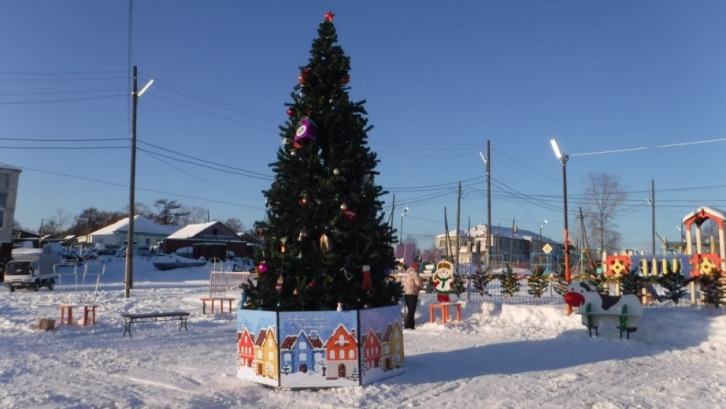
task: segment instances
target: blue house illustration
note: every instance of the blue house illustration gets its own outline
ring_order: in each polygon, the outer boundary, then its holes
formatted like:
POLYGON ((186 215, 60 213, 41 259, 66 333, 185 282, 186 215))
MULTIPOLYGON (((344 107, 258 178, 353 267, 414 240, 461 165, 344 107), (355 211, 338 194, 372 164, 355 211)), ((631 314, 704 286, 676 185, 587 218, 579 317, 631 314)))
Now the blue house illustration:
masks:
POLYGON ((303 330, 297 336, 287 336, 283 341, 280 348, 281 354, 280 369, 283 374, 300 372, 305 373, 312 371, 319 372, 325 365, 325 354, 322 341, 314 330, 309 336, 303 330))

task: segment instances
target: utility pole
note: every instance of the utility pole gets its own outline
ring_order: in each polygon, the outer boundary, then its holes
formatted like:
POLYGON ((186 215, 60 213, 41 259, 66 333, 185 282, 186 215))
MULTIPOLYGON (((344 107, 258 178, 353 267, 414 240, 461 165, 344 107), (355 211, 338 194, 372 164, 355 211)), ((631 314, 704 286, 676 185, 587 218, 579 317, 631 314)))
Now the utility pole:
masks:
POLYGON ((513 218, 512 228, 511 232, 510 241, 510 253, 509 260, 510 264, 512 263, 513 251, 513 246, 515 230, 516 230, 515 219, 513 218))
POLYGON ((652 236, 653 244, 653 255, 655 255, 655 179, 654 179, 650 181, 650 206, 652 211, 653 217, 653 232, 652 236))
POLYGON ((137 67, 134 65, 132 75, 133 75, 132 90, 132 116, 131 139, 131 154, 129 194, 129 215, 127 237, 125 273, 125 298, 130 298, 130 290, 133 285, 133 260, 134 228, 135 206, 135 184, 136 162, 136 147, 137 141, 136 137, 137 119, 137 109, 138 99, 149 87, 153 83, 153 79, 148 82, 141 90, 138 90, 137 77, 137 67))
POLYGON ((455 243, 456 247, 455 258, 455 265, 454 272, 458 273, 459 262, 460 244, 460 215, 461 193, 462 192, 460 180, 458 184, 457 206, 456 229, 456 236, 455 243))
POLYGON ((488 258, 487 265, 489 266, 491 262, 492 241, 491 228, 491 180, 490 163, 491 165, 490 156, 490 142, 488 139, 487 144, 486 169, 487 183, 487 260, 488 258))
POLYGON ((393 234, 393 223, 395 211, 395 194, 393 194, 392 203, 392 207, 390 219, 390 232, 392 236, 393 234))
POLYGON ((137 114, 138 95, 137 82, 137 67, 134 65, 132 75, 132 118, 131 141, 130 185, 129 196, 129 215, 126 245, 125 284, 125 298, 130 298, 130 290, 133 284, 133 247, 134 227, 135 205, 135 182, 136 160, 136 136, 137 114))

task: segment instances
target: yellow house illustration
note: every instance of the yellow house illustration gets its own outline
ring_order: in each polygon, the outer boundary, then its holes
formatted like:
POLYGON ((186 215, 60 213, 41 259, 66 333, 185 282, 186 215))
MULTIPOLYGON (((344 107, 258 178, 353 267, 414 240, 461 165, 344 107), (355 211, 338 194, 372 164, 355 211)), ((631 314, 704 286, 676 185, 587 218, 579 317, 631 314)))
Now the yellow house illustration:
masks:
POLYGON ((267 329, 262 329, 255 339, 254 350, 254 356, 253 365, 256 375, 270 378, 271 379, 277 379, 277 375, 279 370, 278 357, 278 346, 275 339, 275 327, 271 327, 267 329))
POLYGON ((382 343, 383 354, 381 358, 382 362, 382 368, 384 372, 392 369, 403 367, 405 362, 402 331, 399 322, 397 321, 387 326, 383 336, 382 343))

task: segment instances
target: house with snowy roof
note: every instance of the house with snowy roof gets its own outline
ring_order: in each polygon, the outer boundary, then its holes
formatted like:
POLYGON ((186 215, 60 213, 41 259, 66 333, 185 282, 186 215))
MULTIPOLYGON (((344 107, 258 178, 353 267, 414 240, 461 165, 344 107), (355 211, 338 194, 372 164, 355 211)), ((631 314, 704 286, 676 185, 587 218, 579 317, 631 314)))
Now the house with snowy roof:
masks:
POLYGON ((190 224, 182 228, 178 228, 163 241, 161 247, 165 253, 170 254, 181 249, 189 248, 188 253, 192 253, 193 258, 205 257, 206 259, 217 258, 224 260, 228 258, 229 253, 234 253, 235 256, 242 257, 246 256, 251 253, 248 244, 235 232, 219 221, 212 221, 206 223, 190 224))
POLYGON ((382 336, 380 332, 376 332, 371 328, 369 326, 367 333, 361 336, 361 338, 363 365, 366 370, 380 367, 382 355, 382 347, 381 340, 382 336))
POLYGON ((398 368, 404 365, 404 349, 402 329, 398 321, 388 325, 387 326, 381 339, 382 352, 381 357, 382 367, 383 371, 386 371, 398 368))
MULTIPOLYGON (((561 254, 564 246, 559 242, 535 232, 515 227, 492 226, 491 233, 491 245, 492 257, 499 255, 506 256, 503 258, 521 261, 529 261, 532 253, 543 253, 542 249, 547 243, 551 248, 551 254, 561 254)), ((476 264, 486 260, 488 248, 487 243, 487 225, 480 224, 468 229, 459 230, 459 262, 465 264, 472 263, 476 264)), ((448 254, 456 254, 456 230, 452 230, 447 234, 436 235, 436 249, 443 251, 446 255, 447 243, 449 250, 448 254)))
MULTIPOLYGON (((133 242, 137 244, 142 244, 153 245, 167 237, 175 231, 178 230, 178 226, 160 225, 141 215, 134 216, 134 233, 133 242)), ((90 242, 107 245, 124 245, 127 241, 129 226, 129 218, 126 217, 110 225, 90 233, 90 242)))
POLYGON ((287 336, 280 345, 281 355, 281 369, 285 372, 293 373, 298 372, 306 373, 310 370, 315 370, 318 362, 322 363, 325 352, 322 342, 315 331, 311 332, 310 337, 302 330, 298 335, 292 336, 287 336))
POLYGON ((249 333, 246 327, 243 327, 242 331, 238 333, 238 347, 239 365, 246 367, 251 367, 254 359, 254 334, 249 333))
POLYGON ((270 378, 276 380, 278 371, 278 348, 275 337, 275 327, 269 328, 261 329, 259 333, 256 337, 253 345, 254 353, 253 365, 256 375, 270 378))
POLYGON ((341 323, 333 332, 325 344, 325 350, 327 355, 328 369, 326 379, 334 380, 340 378, 346 378, 352 374, 354 369, 358 367, 358 347, 355 328, 348 331, 341 323))

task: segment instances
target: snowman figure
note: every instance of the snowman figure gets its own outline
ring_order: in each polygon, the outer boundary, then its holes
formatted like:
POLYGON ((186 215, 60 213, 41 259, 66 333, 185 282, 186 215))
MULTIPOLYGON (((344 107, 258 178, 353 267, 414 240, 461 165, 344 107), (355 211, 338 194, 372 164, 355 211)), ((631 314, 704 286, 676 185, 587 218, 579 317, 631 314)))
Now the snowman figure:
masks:
POLYGON ((432 277, 432 281, 437 294, 437 302, 450 302, 449 294, 451 290, 451 286, 453 281, 453 264, 447 261, 443 260, 437 264, 437 269, 432 277))

